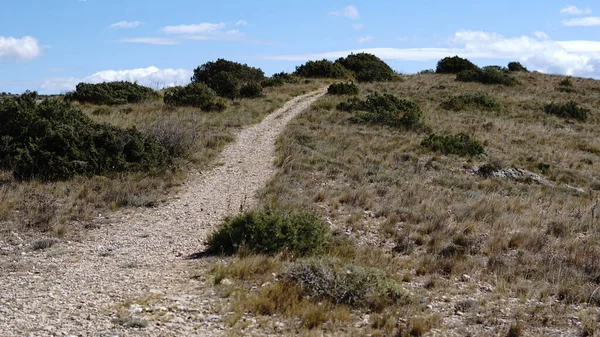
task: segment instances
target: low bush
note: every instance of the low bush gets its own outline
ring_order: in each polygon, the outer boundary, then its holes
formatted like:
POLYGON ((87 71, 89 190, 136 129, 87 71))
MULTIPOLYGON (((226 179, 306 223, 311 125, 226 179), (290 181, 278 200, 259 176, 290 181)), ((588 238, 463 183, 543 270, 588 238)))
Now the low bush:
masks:
POLYGON ((525 67, 519 62, 509 62, 508 65, 508 70, 512 72, 528 72, 528 69, 525 67))
POLYGON ((467 59, 464 59, 457 56, 453 57, 447 57, 439 61, 436 68, 436 73, 449 74, 457 74, 461 72, 471 70, 476 71, 480 68, 467 59))
POLYGON ((383 94, 375 93, 367 96, 366 100, 362 101, 357 98, 353 98, 345 102, 340 103, 337 108, 344 111, 355 112, 355 116, 358 121, 386 125, 396 127, 407 127, 418 126, 422 124, 422 112, 419 106, 410 100, 397 98, 393 95, 385 93, 383 94))
POLYGON ((165 104, 173 106, 184 106, 197 107, 206 111, 221 111, 225 110, 227 106, 225 102, 217 96, 213 89, 202 83, 193 83, 183 87, 180 86, 167 89, 163 99, 165 104))
POLYGON ((259 83, 265 79, 263 71, 259 68, 250 67, 246 64, 230 61, 223 59, 218 59, 214 62, 208 62, 198 67, 194 70, 194 74, 191 79, 192 83, 203 83, 215 91, 219 96, 232 99, 239 97, 241 86, 250 83, 259 83))
POLYGON ((347 75, 347 71, 341 64, 332 62, 328 60, 324 59, 319 61, 309 61, 302 65, 296 67, 295 75, 308 78, 335 78, 333 79, 345 78, 347 75))
POLYGON ((441 103, 442 108, 454 111, 458 111, 463 110, 469 108, 477 108, 482 109, 491 110, 499 108, 500 104, 494 99, 485 93, 470 93, 452 97, 441 103))
POLYGON ((546 114, 554 115, 562 118, 571 119, 575 119, 581 121, 587 120, 590 110, 585 108, 578 106, 576 102, 570 100, 569 102, 562 104, 551 103, 545 106, 545 110, 546 114))
POLYGON ((358 95, 359 93, 359 87, 353 83, 333 83, 335 84, 331 84, 328 88, 328 94, 333 95, 358 95))
POLYGON ((426 69, 419 71, 418 74, 434 74, 437 72, 433 69, 426 69))
POLYGON ((255 82, 251 82, 242 86, 240 89, 240 97, 245 98, 257 98, 262 96, 263 88, 259 83, 255 82))
POLYGON ((39 179, 43 181, 65 180, 79 174, 93 175, 112 172, 133 171, 154 171, 162 168, 170 161, 166 150, 152 138, 145 135, 134 129, 124 130, 113 126, 96 124, 78 109, 67 102, 47 99, 38 105, 36 92, 29 92, 20 96, 0 102, 0 169, 11 170, 17 180, 39 179))
POLYGON ((389 65, 376 56, 368 53, 359 53, 357 54, 351 54, 345 58, 338 59, 335 63, 338 63, 345 68, 353 72, 356 79, 360 82, 372 82, 389 81, 393 79, 395 73, 389 65))
POLYGON ((299 285, 303 295, 318 300, 326 300, 336 304, 347 305, 353 307, 365 307, 376 310, 380 310, 390 305, 405 304, 409 302, 409 298, 397 282, 387 276, 380 270, 373 268, 366 268, 350 264, 345 265, 333 259, 310 259, 300 261, 291 266, 285 274, 286 279, 299 285))
POLYGON ((467 135, 462 133, 451 135, 441 135, 431 134, 422 140, 421 145, 435 152, 440 152, 446 154, 453 154, 461 156, 475 156, 485 154, 484 148, 480 142, 471 138, 467 135))
POLYGON ((497 84, 511 86, 516 84, 516 80, 508 75, 504 71, 496 69, 495 67, 487 67, 483 69, 470 70, 466 70, 458 73, 456 79, 457 81, 468 82, 478 82, 484 84, 497 84))
POLYGON ((289 213, 270 211, 253 211, 238 216, 226 218, 216 232, 212 234, 208 240, 206 253, 213 254, 233 254, 243 247, 255 253, 273 254, 283 251, 288 251, 298 256, 303 256, 323 253, 328 244, 330 235, 328 227, 317 215, 305 212, 289 213))
POLYGON ((78 101, 82 103, 88 103, 100 105, 114 105, 132 103, 139 103, 145 100, 154 99, 158 99, 159 95, 153 89, 129 82, 122 81, 120 82, 109 82, 94 84, 80 83, 76 86, 76 90, 66 94, 64 99, 68 101, 78 101))
POLYGON ((574 87, 573 80, 572 82, 571 76, 568 76, 559 82, 559 86, 556 89, 557 91, 569 93, 576 93, 577 91, 574 87))

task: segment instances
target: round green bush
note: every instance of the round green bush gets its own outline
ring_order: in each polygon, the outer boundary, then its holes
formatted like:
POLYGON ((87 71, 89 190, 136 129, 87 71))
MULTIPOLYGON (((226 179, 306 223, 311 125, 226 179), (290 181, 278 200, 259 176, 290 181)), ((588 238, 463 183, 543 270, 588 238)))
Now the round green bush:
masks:
POLYGON ((359 93, 359 87, 353 83, 333 83, 335 84, 331 84, 328 88, 328 94, 331 95, 358 95, 359 93))
POLYGON ((389 65, 376 56, 368 53, 360 53, 356 54, 351 54, 345 58, 340 58, 335 62, 340 64, 345 68, 352 71, 359 82, 370 82, 391 81, 394 77, 395 73, 389 65))
POLYGON ((528 72, 528 69, 525 67, 519 62, 512 62, 508 63, 508 70, 512 72, 528 72))
POLYGON ((213 90, 203 83, 192 83, 184 87, 173 87, 166 90, 163 99, 165 104, 173 106, 184 106, 197 107, 206 111, 223 111, 226 107, 225 103, 219 98, 213 90))
POLYGON ((475 71, 480 68, 467 59, 461 58, 457 56, 453 57, 447 57, 441 60, 437 64, 436 73, 451 74, 457 74, 463 71, 468 71, 470 70, 475 71))
POLYGON ((244 98, 257 98, 262 96, 263 86, 262 88, 261 84, 255 82, 251 82, 242 86, 240 89, 240 96, 244 98))
POLYGON ((366 100, 362 101, 356 98, 349 99, 347 102, 340 103, 337 108, 340 110, 354 112, 356 120, 370 123, 381 124, 396 127, 409 127, 418 126, 422 124, 423 115, 422 111, 418 105, 412 101, 405 99, 401 99, 391 94, 386 93, 382 94, 378 93, 374 93, 367 96, 366 100))
POLYGON ((234 254, 243 247, 255 253, 274 254, 286 250, 298 256, 303 256, 323 253, 328 245, 330 234, 327 225, 315 214, 305 212, 287 213, 272 211, 253 211, 238 216, 226 218, 217 231, 212 234, 208 240, 206 253, 213 254, 224 254, 229 255, 234 254))
POLYGON ((239 97, 240 92, 240 88, 243 83, 259 83, 265 79, 264 72, 259 68, 251 67, 247 65, 223 59, 219 59, 214 62, 208 62, 195 69, 193 77, 191 79, 192 83, 204 83, 215 91, 219 96, 232 99, 239 97))

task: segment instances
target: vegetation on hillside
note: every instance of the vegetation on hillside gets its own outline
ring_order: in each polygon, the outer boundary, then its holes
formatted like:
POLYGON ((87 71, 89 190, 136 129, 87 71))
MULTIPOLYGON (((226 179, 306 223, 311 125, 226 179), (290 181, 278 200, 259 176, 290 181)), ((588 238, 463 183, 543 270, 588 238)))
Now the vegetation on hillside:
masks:
POLYGON ((83 83, 78 84, 75 91, 70 92, 65 95, 65 100, 70 102, 77 101, 81 103, 86 103, 100 105, 119 105, 131 103, 139 103, 147 100, 158 99, 158 95, 153 89, 129 82, 121 81, 117 82, 107 82, 95 84, 83 83))
POLYGON ((265 79, 264 72, 259 68, 252 67, 247 65, 223 59, 219 59, 214 62, 208 62, 196 68, 191 79, 191 83, 203 83, 215 91, 219 96, 231 99, 237 98, 241 96, 241 91, 242 87, 256 83, 260 83, 265 79))
POLYGON ((38 179, 44 181, 67 180, 78 174, 89 175, 128 171, 142 171, 151 172, 164 168, 169 159, 166 150, 153 139, 145 136, 135 129, 124 130, 117 127, 93 123, 91 119, 69 103, 56 100, 44 100, 41 104, 36 103, 37 95, 34 91, 17 97, 0 102, 0 138, 2 142, 0 149, 0 170, 12 170, 14 177, 19 180, 38 179))

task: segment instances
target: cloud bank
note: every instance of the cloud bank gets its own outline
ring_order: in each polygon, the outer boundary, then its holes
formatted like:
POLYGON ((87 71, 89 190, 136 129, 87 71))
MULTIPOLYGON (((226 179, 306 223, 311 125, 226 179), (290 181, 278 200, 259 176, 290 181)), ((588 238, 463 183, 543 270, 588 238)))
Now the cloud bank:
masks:
POLYGON ((90 83, 96 83, 116 81, 126 81, 133 82, 156 89, 158 89, 180 85, 184 85, 190 82, 192 71, 184 69, 174 69, 170 68, 160 69, 153 66, 145 68, 123 70, 107 70, 98 72, 82 78, 54 78, 44 80, 41 86, 42 91, 54 93, 74 90, 77 84, 81 82, 90 83))

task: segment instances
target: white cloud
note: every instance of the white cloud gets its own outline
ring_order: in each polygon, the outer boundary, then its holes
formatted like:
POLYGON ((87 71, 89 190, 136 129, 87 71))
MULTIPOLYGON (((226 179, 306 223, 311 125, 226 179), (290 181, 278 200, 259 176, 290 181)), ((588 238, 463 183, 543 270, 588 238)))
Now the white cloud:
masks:
POLYGON ((143 24, 143 22, 139 21, 131 21, 133 22, 125 21, 120 21, 110 25, 110 28, 117 29, 126 29, 135 28, 143 24))
POLYGON ((151 67, 125 70, 108 70, 99 72, 83 78, 55 78, 44 80, 41 86, 42 91, 52 93, 74 90, 76 85, 81 82, 90 83, 98 83, 116 81, 125 81, 136 82, 139 84, 157 89, 179 85, 184 85, 190 82, 192 72, 185 69, 170 69, 172 68, 160 69, 151 65, 151 67))
POLYGON ((358 43, 365 43, 373 40, 374 38, 371 36, 362 36, 364 37, 359 37, 357 40, 358 43))
POLYGON ((118 40, 118 42, 133 43, 147 44, 158 45, 175 45, 180 44, 180 41, 176 39, 160 37, 139 37, 135 38, 123 38, 118 40))
POLYGON ((562 14, 575 15, 588 15, 592 13, 592 10, 589 8, 581 9, 576 6, 570 5, 566 6, 560 10, 561 15, 562 14))
POLYGON ((226 24, 221 22, 222 23, 204 23, 187 25, 167 26, 163 28, 163 32, 170 34, 199 34, 212 33, 217 32, 224 28, 225 28, 226 24))
POLYGON ((38 40, 30 36, 25 36, 21 38, 7 37, 0 36, 0 59, 13 59, 19 61, 28 61, 39 57, 42 53, 43 48, 39 44, 38 40))
MULTIPOLYGON (((170 36, 167 37, 162 36, 156 37, 146 37, 124 38, 118 40, 119 42, 152 44, 157 45, 172 45, 179 44, 186 40, 204 41, 219 40, 228 41, 241 40, 245 38, 244 33, 236 29, 225 29, 232 24, 220 23, 204 23, 188 25, 167 26, 162 29, 162 32, 170 36)), ((239 26, 247 25, 246 21, 240 20, 234 25, 239 26)))
POLYGON ((364 28, 364 24, 358 23, 354 23, 352 24, 353 28, 358 30, 364 28))
POLYGON ((329 15, 336 16, 343 16, 349 19, 353 20, 357 20, 360 18, 360 14, 356 7, 352 6, 348 6, 340 10, 330 12, 329 15))
POLYGON ((448 41, 448 47, 444 48, 368 48, 312 54, 271 56, 263 57, 263 59, 297 61, 302 61, 326 58, 333 59, 345 56, 351 53, 365 52, 374 54, 383 59, 390 60, 417 61, 434 61, 449 56, 457 55, 471 59, 518 60, 524 63, 531 69, 546 72, 559 73, 578 76, 600 77, 600 41, 554 41, 546 34, 542 32, 537 32, 532 36, 522 36, 508 38, 496 33, 462 30, 457 32, 448 41))
POLYGON ((576 18, 567 20, 563 20, 562 23, 565 26, 581 26, 585 27, 590 26, 600 26, 600 17, 584 17, 582 18, 576 18))

